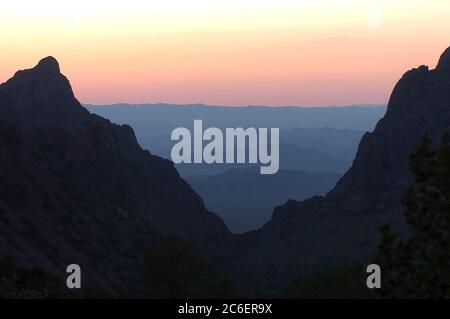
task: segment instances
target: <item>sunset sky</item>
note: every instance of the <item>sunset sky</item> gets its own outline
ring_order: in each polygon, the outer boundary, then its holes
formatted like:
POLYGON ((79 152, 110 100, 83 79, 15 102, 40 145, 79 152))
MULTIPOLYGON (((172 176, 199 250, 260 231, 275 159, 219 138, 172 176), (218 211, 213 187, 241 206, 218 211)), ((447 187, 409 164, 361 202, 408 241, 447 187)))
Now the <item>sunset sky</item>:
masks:
POLYGON ((150 0, 94 1, 80 0, 71 2, 43 0, 0 1, 0 82, 7 80, 16 70, 34 66, 40 58, 51 55, 58 59, 63 73, 69 78, 78 99, 84 103, 114 103, 119 102, 142 103, 203 103, 217 105, 288 105, 311 106, 386 103, 395 83, 407 69, 423 64, 435 67, 438 57, 450 43, 450 4, 448 0, 381 0, 377 1, 355 0, 150 0))

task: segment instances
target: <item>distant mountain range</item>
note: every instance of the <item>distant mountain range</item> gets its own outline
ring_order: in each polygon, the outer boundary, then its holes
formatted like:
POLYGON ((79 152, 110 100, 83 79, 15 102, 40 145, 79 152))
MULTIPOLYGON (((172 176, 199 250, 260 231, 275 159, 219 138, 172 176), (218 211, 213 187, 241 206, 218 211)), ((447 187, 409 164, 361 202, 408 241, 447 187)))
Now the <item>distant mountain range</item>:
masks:
POLYGON ((205 126, 212 126, 220 128, 231 127, 277 127, 285 129, 304 128, 318 128, 329 127, 339 129, 347 129, 363 131, 372 131, 376 123, 386 113, 386 106, 380 105, 374 105, 339 107, 315 107, 311 108, 291 107, 230 107, 201 105, 136 104, 92 105, 86 104, 85 106, 88 110, 119 124, 128 124, 133 126, 137 136, 149 136, 168 135, 176 127, 191 127, 194 119, 202 119, 205 126))
MULTIPOLYGON (((327 149, 327 145, 319 145, 318 147, 310 146, 305 147, 300 145, 284 143, 284 137, 280 136, 281 142, 279 148, 280 168, 291 170, 300 170, 309 172, 320 173, 332 172, 343 173, 349 168, 356 152, 358 143, 353 144, 334 153, 333 149, 339 148, 338 144, 327 149)), ((183 163, 174 165, 183 177, 187 177, 193 175, 212 175, 222 173, 232 169, 239 169, 252 167, 255 164, 185 164, 183 163)), ((147 138, 137 137, 143 148, 151 150, 156 154, 164 158, 170 159, 171 148, 175 143, 170 140, 170 136, 160 136, 147 138)), ((356 131, 351 132, 356 136, 362 136, 364 132, 356 131)), ((329 129, 330 133, 334 131, 336 135, 340 134, 338 130, 329 129)))
POLYGON ((212 125, 223 129, 232 126, 241 127, 244 123, 256 127, 280 125, 280 168, 285 172, 279 172, 275 178, 252 176, 257 171, 250 169, 255 165, 249 164, 175 164, 181 176, 187 180, 205 201, 207 208, 214 211, 223 218, 230 229, 235 232, 247 231, 259 227, 269 220, 273 207, 291 198, 301 200, 314 195, 323 195, 334 186, 339 176, 350 167, 355 156, 359 142, 365 131, 355 129, 341 128, 347 126, 372 130, 376 122, 385 113, 385 106, 358 106, 338 108, 332 107, 318 109, 284 108, 270 109, 266 107, 233 108, 199 105, 176 106, 172 105, 124 105, 94 106, 90 105, 88 109, 117 123, 126 122, 136 130, 139 143, 144 148, 159 156, 169 159, 172 146, 176 143, 170 140, 171 129, 182 126, 192 129, 193 119, 202 119, 207 126, 212 125), (262 192, 259 199, 255 198, 256 190, 262 192), (336 127, 321 127, 326 124, 332 125, 336 127))
MULTIPOLYGON (((384 114, 387 109, 383 106, 362 106, 340 107, 306 108, 284 107, 226 107, 199 105, 184 105, 148 104, 138 105, 116 104, 103 106, 86 105, 87 109, 110 120, 115 123, 130 125, 134 130, 141 145, 155 154, 169 159, 171 148, 175 143, 170 140, 171 131, 178 127, 184 127, 192 129, 194 119, 201 119, 206 127, 216 127, 223 129, 230 127, 264 127, 268 128, 275 127, 280 129, 280 162, 281 168, 293 170, 300 170, 319 173, 324 172, 332 172, 343 173, 349 168, 355 155, 359 141, 365 131, 372 131, 376 123, 384 114)), ((201 174, 208 175, 222 173, 233 168, 245 168, 241 165, 204 165, 176 164, 177 169, 182 176, 196 175, 201 174)))

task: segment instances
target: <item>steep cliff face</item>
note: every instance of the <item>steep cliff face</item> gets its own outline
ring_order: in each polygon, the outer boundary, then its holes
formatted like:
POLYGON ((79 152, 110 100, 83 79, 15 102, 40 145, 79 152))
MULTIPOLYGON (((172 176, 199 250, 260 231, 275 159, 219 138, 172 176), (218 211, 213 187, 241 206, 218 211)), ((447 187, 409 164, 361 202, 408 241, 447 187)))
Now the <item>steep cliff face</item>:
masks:
POLYGON ((254 278, 254 285, 274 290, 284 286, 288 279, 300 275, 307 275, 323 266, 327 266, 367 261, 374 252, 378 239, 378 228, 381 223, 389 222, 395 225, 400 231, 404 230, 400 199, 409 180, 408 161, 409 154, 415 149, 421 137, 427 134, 435 140, 443 133, 450 130, 450 48, 444 52, 435 70, 430 70, 425 66, 411 70, 403 76, 394 89, 390 99, 386 115, 377 125, 373 133, 366 133, 360 143, 357 155, 350 170, 340 179, 335 188, 324 197, 315 197, 302 202, 290 201, 274 210, 272 219, 260 230, 240 236, 236 250, 240 249, 236 259, 232 262, 231 268, 240 270, 243 277, 254 278))
POLYGON ((136 273, 137 262, 144 248, 162 236, 175 233, 189 241, 199 250, 214 257, 220 257, 231 235, 220 218, 206 210, 201 199, 179 176, 172 163, 141 149, 131 128, 127 126, 118 126, 85 110, 75 98, 68 81, 60 72, 58 63, 54 58, 49 57, 40 61, 35 68, 18 72, 0 88, 0 247, 24 265, 38 265, 57 274, 64 273, 68 264, 75 263, 81 266, 87 278, 122 285, 129 273, 136 273))

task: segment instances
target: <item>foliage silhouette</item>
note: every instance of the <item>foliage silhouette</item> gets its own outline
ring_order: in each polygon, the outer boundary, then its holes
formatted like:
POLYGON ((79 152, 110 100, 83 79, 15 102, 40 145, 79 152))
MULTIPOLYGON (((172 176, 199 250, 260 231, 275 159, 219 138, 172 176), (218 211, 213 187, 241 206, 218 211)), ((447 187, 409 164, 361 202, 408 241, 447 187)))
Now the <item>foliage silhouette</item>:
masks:
POLYGON ((413 183, 407 188, 403 200, 406 221, 410 227, 411 233, 408 239, 397 239, 390 229, 389 225, 383 225, 380 230, 382 239, 379 248, 376 261, 382 268, 382 287, 379 292, 383 297, 394 298, 450 298, 450 151, 449 134, 445 134, 442 138, 441 145, 433 149, 431 140, 427 137, 423 138, 417 149, 410 157, 410 169, 414 177, 413 183))

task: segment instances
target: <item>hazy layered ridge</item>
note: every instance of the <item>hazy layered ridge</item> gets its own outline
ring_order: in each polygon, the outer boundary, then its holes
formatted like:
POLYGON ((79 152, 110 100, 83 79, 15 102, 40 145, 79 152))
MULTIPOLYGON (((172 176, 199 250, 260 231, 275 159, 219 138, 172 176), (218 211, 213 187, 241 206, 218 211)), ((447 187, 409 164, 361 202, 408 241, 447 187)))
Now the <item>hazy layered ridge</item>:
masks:
MULTIPOLYGON (((385 114, 386 110, 385 106, 358 106, 348 107, 308 108, 282 107, 277 108, 261 107, 251 107, 235 108, 200 105, 136 105, 118 104, 106 106, 86 106, 90 111, 109 119, 117 124, 127 124, 132 126, 141 145, 156 154, 166 158, 170 158, 170 152, 174 142, 170 140, 171 131, 178 127, 185 127, 193 131, 193 121, 200 118, 203 122, 203 128, 216 127, 221 129, 241 127, 245 128, 252 127, 280 128, 280 167, 284 169, 301 170, 312 172, 333 172, 344 173, 350 166, 355 154, 359 142, 364 132, 373 130, 377 121, 385 114)), ((232 168, 242 168, 242 165, 222 165, 218 164, 204 165, 179 164, 175 166, 183 176, 203 174, 210 175, 224 172, 232 168)))
POLYGON ((207 207, 222 217, 230 230, 239 233, 260 228, 270 219, 274 206, 282 204, 291 199, 301 200, 316 195, 323 195, 334 186, 340 175, 335 173, 314 173, 291 170, 280 170, 276 175, 261 175, 258 168, 250 168, 246 169, 235 169, 216 175, 204 175, 190 176, 185 179, 204 200, 207 207))
POLYGON ((258 228, 269 220, 274 206, 279 205, 289 199, 301 200, 314 195, 322 195, 331 190, 340 175, 350 167, 355 156, 358 144, 365 131, 357 129, 372 130, 376 122, 385 113, 385 106, 358 106, 339 108, 334 107, 322 108, 282 108, 254 107, 237 108, 197 105, 113 105, 109 106, 88 106, 89 110, 102 115, 117 123, 128 123, 136 130, 138 140, 142 146, 163 157, 170 159, 171 148, 176 142, 170 139, 171 130, 183 125, 193 131, 193 120, 202 119, 204 128, 214 126, 224 129, 228 127, 280 127, 280 171, 273 177, 258 176, 255 164, 176 164, 175 166, 180 173, 204 199, 207 208, 215 212, 224 219, 228 227, 235 232, 242 232, 258 228))
MULTIPOLYGON (((174 142, 170 140, 171 131, 178 127, 185 127, 193 131, 193 121, 199 119, 203 121, 203 127, 217 127, 221 129, 240 127, 246 128, 253 127, 280 128, 280 167, 286 169, 301 170, 318 173, 329 172, 344 173, 350 166, 354 158, 359 141, 365 131, 372 131, 376 123, 386 113, 386 108, 382 106, 364 106, 316 108, 281 107, 277 108, 261 107, 248 107, 236 108, 200 105, 167 105, 163 104, 153 105, 148 104, 140 105, 117 104, 106 106, 97 106, 87 105, 88 110, 109 119, 113 122, 120 124, 127 124, 132 126, 141 145, 156 154, 166 158, 170 158, 170 152, 174 142)), ((218 164, 204 165, 179 164, 175 166, 183 176, 203 174, 208 175, 222 173, 232 168, 242 168, 242 165, 222 165, 218 164)))

